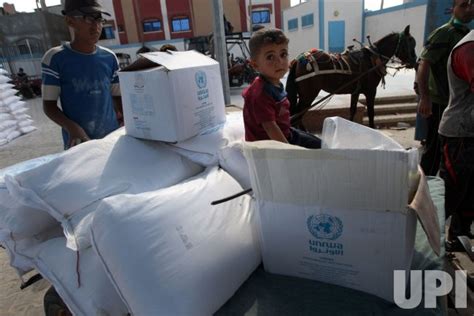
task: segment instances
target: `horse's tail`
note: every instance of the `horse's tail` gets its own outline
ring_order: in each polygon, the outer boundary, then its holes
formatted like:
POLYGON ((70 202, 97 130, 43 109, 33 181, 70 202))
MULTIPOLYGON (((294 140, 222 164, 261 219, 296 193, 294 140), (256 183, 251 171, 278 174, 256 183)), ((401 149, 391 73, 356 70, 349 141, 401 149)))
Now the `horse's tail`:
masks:
POLYGON ((295 114, 295 110, 297 105, 297 98, 298 98, 295 78, 296 72, 297 62, 295 61, 294 60, 290 66, 290 70, 289 74, 287 78, 286 87, 287 97, 290 103, 290 112, 291 114, 295 114))

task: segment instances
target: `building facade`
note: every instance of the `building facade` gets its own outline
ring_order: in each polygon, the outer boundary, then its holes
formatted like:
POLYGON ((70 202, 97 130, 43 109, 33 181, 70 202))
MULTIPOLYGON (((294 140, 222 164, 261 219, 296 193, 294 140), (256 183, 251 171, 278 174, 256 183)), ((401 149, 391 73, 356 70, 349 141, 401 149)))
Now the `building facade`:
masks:
MULTIPOLYGON (((107 2, 111 3, 114 11, 114 23, 116 27, 119 43, 124 44, 181 39, 209 35, 212 31, 212 3, 208 0, 185 0, 181 1, 169 0, 107 0, 103 2, 104 7, 108 7, 107 2)), ((234 32, 245 32, 250 30, 253 24, 282 28, 282 14, 283 10, 290 7, 290 0, 223 0, 224 13, 227 20, 234 26, 234 32)))
POLYGON ((62 42, 70 40, 70 34, 62 16, 43 11, 37 11, 32 13, 17 13, 5 16, 0 16, 0 42, 1 46, 0 55, 0 60, 4 68, 11 73, 16 73, 21 66, 29 75, 38 76, 41 72, 39 61, 45 52, 50 48, 61 44, 62 42))
POLYGON ((321 0, 308 0, 307 2, 301 3, 284 11, 283 16, 283 28, 285 32, 290 40, 289 53, 292 58, 301 52, 306 51, 312 48, 317 48, 333 52, 341 52, 354 38, 361 41, 363 34, 363 26, 364 0, 350 0, 352 1, 338 0, 329 1, 321 0))
POLYGON ((309 0, 292 7, 283 12, 283 28, 290 39, 290 56, 295 58, 298 53, 314 48, 318 48, 332 52, 341 52, 348 46, 352 45, 359 46, 352 40, 355 39, 366 44, 368 34, 373 42, 392 32, 401 32, 406 26, 410 24, 410 32, 417 42, 416 49, 417 54, 421 53, 424 44, 429 34, 435 29, 448 21, 451 15, 452 0, 404 0, 403 4, 384 9, 373 11, 365 10, 365 0, 309 0))

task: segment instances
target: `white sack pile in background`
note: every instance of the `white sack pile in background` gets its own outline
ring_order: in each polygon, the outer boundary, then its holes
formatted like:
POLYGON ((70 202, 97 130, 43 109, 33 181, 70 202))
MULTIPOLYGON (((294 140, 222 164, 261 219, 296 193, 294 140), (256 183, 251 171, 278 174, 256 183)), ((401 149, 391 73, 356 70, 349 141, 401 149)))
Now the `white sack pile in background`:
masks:
POLYGON ((25 102, 21 101, 19 96, 14 95, 18 92, 13 87, 13 85, 7 82, 11 80, 4 74, 8 74, 5 70, 0 68, 0 146, 4 145, 22 135, 32 132, 37 129, 33 125, 33 121, 30 116, 26 113, 29 109, 25 106, 25 102))

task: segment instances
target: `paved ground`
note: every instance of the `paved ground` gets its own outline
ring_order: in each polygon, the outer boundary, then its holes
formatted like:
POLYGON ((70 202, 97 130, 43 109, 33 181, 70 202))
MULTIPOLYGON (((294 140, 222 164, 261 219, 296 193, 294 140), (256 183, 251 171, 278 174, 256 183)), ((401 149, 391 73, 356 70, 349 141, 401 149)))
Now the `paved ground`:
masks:
MULTIPOLYGON (((38 130, 30 134, 23 136, 0 148, 0 169, 4 168, 19 162, 49 154, 62 151, 62 142, 60 134, 60 129, 45 116, 42 110, 41 99, 39 98, 28 101, 29 113, 32 117, 38 130)), ((43 280, 24 290, 20 290, 20 283, 13 269, 9 268, 8 258, 4 250, 0 248, 0 315, 4 316, 43 315, 42 299, 49 285, 48 282, 43 280)), ((384 130, 384 132, 398 141, 405 147, 413 147, 418 146, 417 142, 413 141, 414 128, 410 128, 403 130, 384 130)), ((232 103, 238 106, 242 106, 240 95, 242 89, 232 88, 232 103)))

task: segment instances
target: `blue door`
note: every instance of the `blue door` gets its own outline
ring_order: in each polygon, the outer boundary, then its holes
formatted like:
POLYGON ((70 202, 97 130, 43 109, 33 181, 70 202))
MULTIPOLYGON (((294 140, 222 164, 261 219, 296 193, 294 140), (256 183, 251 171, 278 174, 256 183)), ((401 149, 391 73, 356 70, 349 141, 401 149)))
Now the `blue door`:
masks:
POLYGON ((329 52, 341 52, 344 50, 345 46, 345 21, 329 21, 329 25, 328 29, 329 31, 328 35, 329 45, 329 52))

